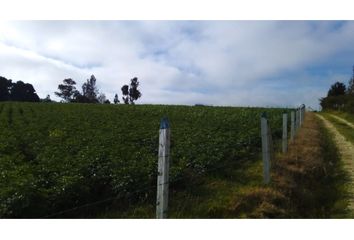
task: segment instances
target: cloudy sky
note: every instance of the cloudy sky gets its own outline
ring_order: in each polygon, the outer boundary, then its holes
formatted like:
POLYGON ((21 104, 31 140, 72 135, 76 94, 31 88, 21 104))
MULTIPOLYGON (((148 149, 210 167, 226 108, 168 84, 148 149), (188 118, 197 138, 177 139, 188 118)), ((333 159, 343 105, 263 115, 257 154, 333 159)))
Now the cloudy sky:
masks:
POLYGON ((54 93, 64 78, 73 78, 81 91, 81 84, 93 74, 96 76, 99 89, 111 100, 116 92, 121 97, 121 86, 128 83, 132 77, 138 77, 143 95, 139 103, 180 104, 192 104, 199 103, 217 105, 242 106, 294 106, 304 103, 314 108, 318 108, 318 99, 326 94, 330 85, 337 81, 347 82, 351 76, 354 62, 354 21, 348 21, 22 21, 10 22, 0 22, 0 75, 13 80, 22 80, 32 84, 42 99, 48 94, 55 100, 54 93))

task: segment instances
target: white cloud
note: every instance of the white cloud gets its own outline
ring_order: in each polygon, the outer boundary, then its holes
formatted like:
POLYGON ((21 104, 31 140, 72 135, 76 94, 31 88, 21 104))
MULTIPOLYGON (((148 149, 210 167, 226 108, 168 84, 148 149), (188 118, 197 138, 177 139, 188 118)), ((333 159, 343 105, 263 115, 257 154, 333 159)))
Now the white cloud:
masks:
POLYGON ((27 22, 0 22, 0 75, 17 80, 21 80, 32 83, 41 97, 50 94, 54 97, 57 86, 64 78, 70 77, 77 81, 79 86, 92 74, 96 76, 100 88, 111 100, 116 92, 120 95, 120 87, 136 76, 140 79, 143 96, 140 103, 185 104, 204 103, 218 105, 250 105, 255 106, 278 105, 294 105, 302 101, 312 105, 318 104, 318 98, 328 90, 328 78, 335 74, 324 76, 309 75, 305 77, 307 69, 315 66, 320 68, 322 64, 330 62, 342 54, 353 52, 354 28, 353 22, 264 21, 101 21, 31 21, 27 22))

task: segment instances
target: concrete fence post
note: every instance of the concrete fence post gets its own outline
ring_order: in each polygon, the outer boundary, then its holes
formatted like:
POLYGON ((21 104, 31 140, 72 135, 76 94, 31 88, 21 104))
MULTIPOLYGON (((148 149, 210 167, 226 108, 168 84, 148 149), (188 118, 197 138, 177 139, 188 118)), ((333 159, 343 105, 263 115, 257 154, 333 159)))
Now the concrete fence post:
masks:
POLYGON ((287 152, 287 142, 288 138, 287 131, 287 125, 288 117, 287 113, 283 113, 283 126, 282 143, 282 152, 285 153, 287 152))
POLYGON ((169 175, 170 153, 170 129, 169 122, 167 118, 163 118, 160 123, 159 138, 158 164, 157 192, 156 211, 156 218, 160 219, 163 218, 167 218, 168 201, 169 183, 169 175))
POLYGON ((271 155, 270 148, 269 133, 267 116, 265 112, 261 115, 261 128, 262 148, 263 168, 264 183, 267 184, 270 182, 270 159, 271 155))
POLYGON ((293 110, 291 113, 291 141, 295 140, 294 139, 295 133, 295 113, 293 110))
POLYGON ((295 116, 296 114, 295 119, 295 129, 296 131, 294 132, 297 132, 300 126, 300 122, 298 121, 300 121, 299 116, 300 116, 298 107, 296 110, 296 112, 295 116))

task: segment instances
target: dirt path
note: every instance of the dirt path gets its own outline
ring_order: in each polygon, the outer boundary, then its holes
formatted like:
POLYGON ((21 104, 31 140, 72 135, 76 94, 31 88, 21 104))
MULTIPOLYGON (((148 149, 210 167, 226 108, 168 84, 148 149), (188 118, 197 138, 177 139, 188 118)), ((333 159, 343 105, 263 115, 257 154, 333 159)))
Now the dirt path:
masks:
POLYGON ((354 129, 354 125, 348 121, 342 118, 332 114, 329 114, 330 116, 334 118, 343 123, 344 123, 354 129))
MULTIPOLYGON (((323 121, 326 128, 333 134, 334 138, 334 140, 341 155, 345 170, 347 171, 348 175, 350 178, 351 182, 348 186, 348 193, 349 193, 351 197, 349 199, 348 209, 353 215, 354 213, 354 146, 351 142, 347 141, 345 137, 341 134, 338 131, 333 124, 322 116, 318 114, 316 115, 323 121)), ((339 119, 341 118, 334 116, 333 116, 339 119)), ((347 120, 342 119, 345 121, 347 120)))

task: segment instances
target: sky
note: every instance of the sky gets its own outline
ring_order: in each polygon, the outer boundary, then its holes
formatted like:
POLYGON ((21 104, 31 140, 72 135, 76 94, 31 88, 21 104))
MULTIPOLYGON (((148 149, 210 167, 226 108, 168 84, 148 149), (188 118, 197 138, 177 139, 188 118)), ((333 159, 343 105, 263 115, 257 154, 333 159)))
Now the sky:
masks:
POLYGON ((0 75, 14 81, 21 80, 32 84, 41 98, 50 95, 52 99, 59 100, 54 94, 59 84, 66 78, 71 78, 77 82, 77 88, 81 91, 81 86, 92 74, 96 77, 99 90, 112 101, 116 92, 121 99, 121 87, 135 77, 139 79, 142 97, 136 102, 142 104, 179 104, 188 105, 201 104, 221 106, 295 107, 303 103, 315 109, 319 109, 319 98, 326 96, 329 87, 338 80, 347 84, 352 74, 352 67, 354 63, 354 21, 349 21, 0 21, 0 75))

